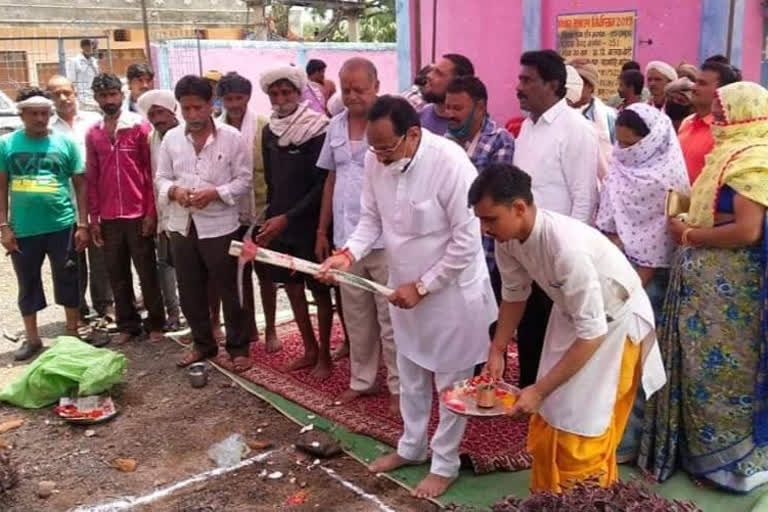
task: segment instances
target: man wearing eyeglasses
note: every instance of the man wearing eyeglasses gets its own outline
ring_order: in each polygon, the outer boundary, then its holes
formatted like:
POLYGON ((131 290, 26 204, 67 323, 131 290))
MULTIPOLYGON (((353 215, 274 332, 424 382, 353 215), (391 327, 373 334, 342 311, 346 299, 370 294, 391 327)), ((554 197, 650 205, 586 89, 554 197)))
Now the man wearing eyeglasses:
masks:
MULTIPOLYGON (((377 241, 382 240, 389 264, 389 284, 397 290, 390 296, 390 314, 394 330, 400 385, 400 408, 405 428, 396 452, 377 459, 369 468, 374 474, 426 461, 428 444, 427 427, 431 411, 433 382, 440 391, 460 380, 472 377, 475 365, 486 360, 489 343, 488 329, 497 311, 481 243, 480 225, 468 207, 466 197, 477 172, 464 150, 455 143, 421 128, 418 115, 408 101, 400 97, 382 96, 373 106, 368 115, 367 137, 371 147, 365 162, 360 221, 340 253, 326 260, 321 269, 321 279, 332 280, 329 269, 346 270, 369 254, 377 241)), ((459 445, 464 433, 467 419, 453 414, 441 405, 439 409, 439 424, 431 441, 432 457, 430 473, 414 489, 414 496, 430 499, 441 495, 457 477, 459 469, 459 445)))

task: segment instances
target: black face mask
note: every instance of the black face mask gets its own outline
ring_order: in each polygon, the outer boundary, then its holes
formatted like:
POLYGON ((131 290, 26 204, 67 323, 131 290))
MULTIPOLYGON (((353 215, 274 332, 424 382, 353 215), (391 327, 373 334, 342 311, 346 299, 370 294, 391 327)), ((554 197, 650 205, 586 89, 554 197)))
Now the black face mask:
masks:
POLYGON ((665 112, 672 121, 681 121, 692 113, 692 106, 688 105, 684 105, 670 101, 667 101, 665 108, 665 112))

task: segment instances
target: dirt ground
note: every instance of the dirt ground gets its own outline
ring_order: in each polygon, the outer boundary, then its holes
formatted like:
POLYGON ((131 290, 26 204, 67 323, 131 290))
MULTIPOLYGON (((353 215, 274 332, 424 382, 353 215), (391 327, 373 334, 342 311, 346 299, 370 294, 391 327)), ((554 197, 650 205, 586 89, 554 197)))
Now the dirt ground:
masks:
MULTIPOLYGON (((0 503, 0 510, 11 512, 86 510, 123 510, 192 512, 287 511, 305 512, 312 511, 375 512, 389 509, 406 512, 433 512, 438 508, 427 502, 411 498, 407 492, 386 479, 370 475, 361 464, 344 455, 311 467, 314 460, 297 452, 293 445, 299 439, 299 427, 256 397, 239 388, 218 372, 212 371, 206 388, 191 389, 185 373, 173 364, 183 349, 170 340, 156 346, 142 340, 123 347, 107 346, 124 352, 129 361, 125 382, 113 390, 113 397, 121 413, 108 423, 86 427, 67 424, 55 417, 50 408, 28 411, 0 404, 0 423, 17 417, 26 420, 21 427, 0 435, 0 440, 9 443, 11 456, 19 472, 19 483, 0 503), (134 508, 97 507, 129 496, 144 497, 217 467, 207 456, 209 446, 235 433, 240 433, 248 440, 272 442, 272 452, 261 462, 181 488, 162 499, 134 508), (337 475, 379 499, 384 506, 360 497, 321 469, 331 468, 337 475), (139 463, 135 472, 125 473, 109 467, 114 458, 133 458, 139 463), (37 496, 40 481, 55 481, 55 492, 46 500, 37 496), (306 503, 289 506, 288 499, 305 490, 306 503), (284 473, 277 481, 261 477, 262 471, 284 473)), ((13 332, 22 326, 15 305, 15 279, 9 264, 0 262, 0 309, 3 329, 13 332)), ((63 327, 63 310, 50 306, 41 316, 41 333, 54 337, 63 327)), ((10 370, 14 345, 0 342, 0 369, 10 370)), ((269 450, 253 450, 246 457, 252 457, 269 450)))

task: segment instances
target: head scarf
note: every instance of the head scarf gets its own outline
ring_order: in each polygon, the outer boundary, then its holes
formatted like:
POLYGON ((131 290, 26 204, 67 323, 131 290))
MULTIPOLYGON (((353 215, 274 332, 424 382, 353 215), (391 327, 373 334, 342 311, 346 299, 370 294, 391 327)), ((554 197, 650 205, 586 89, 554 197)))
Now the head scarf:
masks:
POLYGON ((291 145, 298 146, 325 132, 329 121, 328 117, 311 109, 307 101, 300 103, 296 111, 291 115, 284 117, 279 117, 277 113, 273 112, 269 121, 269 128, 278 138, 278 145, 283 147, 291 145))
POLYGON ((674 244, 668 234, 665 207, 666 192, 671 189, 688 196, 690 188, 684 159, 676 133, 670 120, 665 114, 651 106, 639 103, 626 107, 639 115, 651 132, 633 146, 625 148, 615 146, 609 162, 609 170, 601 191, 600 206, 596 223, 601 230, 618 234, 628 258, 636 264, 654 268, 669 267, 674 249, 674 244))
POLYGON ((143 116, 147 117, 150 109, 154 106, 159 106, 175 114, 177 111, 177 103, 173 92, 169 90, 155 89, 143 93, 137 100, 137 109, 143 116))
POLYGON ((689 101, 692 97, 693 82, 686 77, 682 77, 669 83, 665 87, 665 93, 668 97, 676 93, 680 93, 687 97, 689 101))
POLYGON ((693 186, 688 223, 698 227, 713 227, 719 189, 724 185, 731 187, 737 193, 768 208, 768 91, 758 84, 750 82, 737 82, 718 89, 715 96, 725 114, 725 123, 713 122, 712 130, 715 141, 714 148, 707 157, 705 167, 693 186))
POLYGON ((567 76, 566 81, 566 99, 570 100, 571 102, 576 103, 581 99, 583 88, 583 81, 576 68, 570 65, 566 65, 567 76))
POLYGON ((586 61, 588 62, 582 62, 574 63, 574 66, 582 79, 587 83, 590 83, 595 90, 598 88, 600 80, 599 70, 592 62, 586 61))
POLYGON ((16 103, 17 110, 20 115, 23 113, 23 109, 28 108, 48 108, 52 113, 54 109, 54 102, 44 96, 40 95, 36 95, 28 98, 22 101, 16 103))
POLYGON ((260 86, 266 95, 270 86, 280 80, 284 79, 290 82, 302 93, 307 83, 307 77, 305 71, 300 68, 293 65, 282 65, 265 71, 260 77, 260 86))
POLYGON ((696 80, 698 73, 698 68, 694 65, 683 62, 681 62, 678 66, 676 70, 678 77, 683 78, 683 77, 688 78, 692 81, 696 80))
POLYGON ((650 70, 656 70, 664 76, 670 81, 678 80, 678 74, 674 67, 665 62, 661 61, 652 61, 647 64, 646 69, 646 77, 650 70))

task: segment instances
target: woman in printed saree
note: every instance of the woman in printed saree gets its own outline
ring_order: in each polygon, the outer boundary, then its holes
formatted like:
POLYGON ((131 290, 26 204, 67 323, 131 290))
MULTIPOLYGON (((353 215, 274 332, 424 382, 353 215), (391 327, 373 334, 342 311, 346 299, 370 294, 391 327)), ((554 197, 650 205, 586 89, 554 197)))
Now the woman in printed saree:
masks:
POLYGON ((713 107, 715 147, 708 157, 704 170, 693 185, 690 209, 685 223, 670 219, 670 232, 681 246, 672 269, 659 330, 659 340, 669 381, 666 388, 655 395, 647 404, 639 464, 660 481, 672 475, 678 460, 687 472, 731 491, 746 492, 768 481, 768 348, 766 338, 766 259, 765 216, 768 203, 768 91, 755 83, 739 82, 718 89, 713 107))
MULTIPOLYGON (((626 108, 619 115, 616 122, 617 145, 613 149, 606 176, 601 189, 600 206, 595 225, 621 248, 638 273, 649 297, 658 322, 668 282, 668 270, 672 262, 676 245, 669 233, 665 211, 665 198, 668 190, 673 190, 685 196, 690 196, 690 185, 683 154, 671 120, 663 112, 647 104, 637 103, 626 108)), ((640 388, 617 455, 618 463, 633 461, 637 458, 642 433, 645 396, 640 388)))

